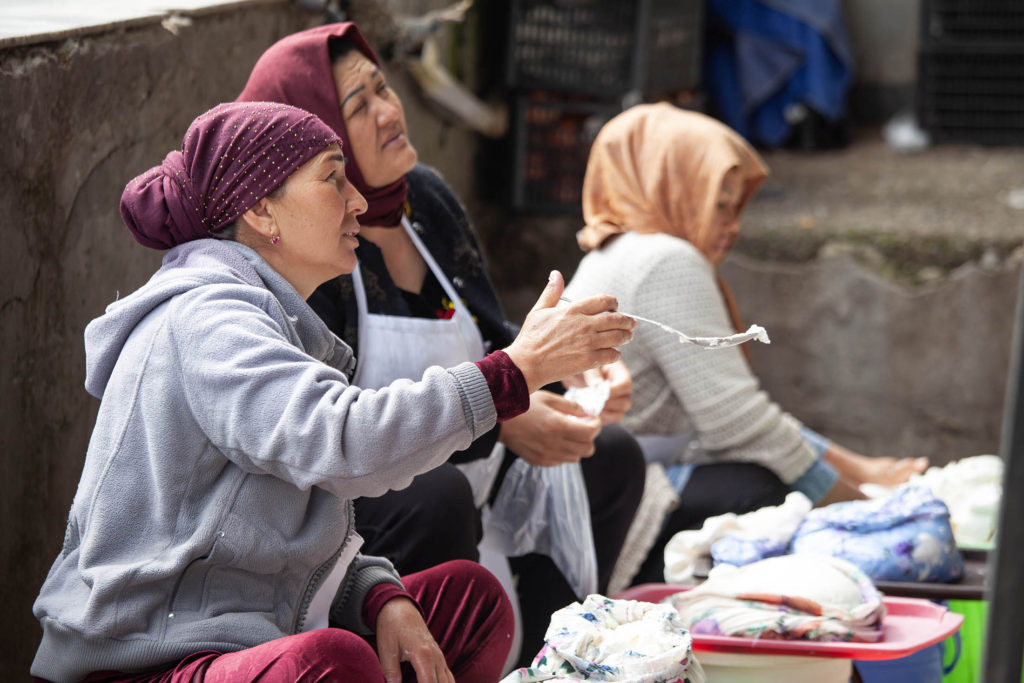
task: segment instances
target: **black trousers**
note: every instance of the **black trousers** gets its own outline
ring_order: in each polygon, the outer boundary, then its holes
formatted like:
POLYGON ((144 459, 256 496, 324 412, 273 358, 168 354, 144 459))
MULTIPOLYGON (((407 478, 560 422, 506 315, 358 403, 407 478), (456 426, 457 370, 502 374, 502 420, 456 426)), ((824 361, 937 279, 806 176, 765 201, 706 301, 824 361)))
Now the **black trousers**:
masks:
POLYGON ((667 517, 660 533, 633 581, 633 585, 651 582, 659 583, 664 582, 664 548, 675 533, 685 530, 699 529, 707 518, 729 512, 740 514, 747 513, 765 506, 781 504, 790 490, 773 472, 757 464, 738 462, 701 465, 695 468, 681 493, 681 505, 667 517))
MULTIPOLYGON (((387 557, 401 574, 413 573, 452 559, 478 560, 477 546, 482 536, 480 514, 473 504, 472 492, 467 480, 454 465, 446 464, 414 479, 409 487, 374 498, 361 498, 355 501, 356 529, 364 539, 363 553, 387 557)), ((597 559, 599 591, 604 592, 642 496, 645 468, 642 452, 633 437, 617 424, 603 428, 596 440, 594 455, 580 461, 587 490, 597 559)), ((520 601, 523 630, 522 660, 528 664, 540 648, 552 612, 576 600, 577 596, 549 557, 538 553, 510 559, 520 601)))
POLYGON ((402 490, 390 491, 377 498, 360 498, 354 501, 357 532, 364 538, 363 553, 389 558, 401 576, 419 572, 447 561, 459 559, 479 561, 477 546, 483 535, 480 515, 474 504, 472 490, 466 477, 453 465, 447 463, 414 478, 410 486, 402 490))

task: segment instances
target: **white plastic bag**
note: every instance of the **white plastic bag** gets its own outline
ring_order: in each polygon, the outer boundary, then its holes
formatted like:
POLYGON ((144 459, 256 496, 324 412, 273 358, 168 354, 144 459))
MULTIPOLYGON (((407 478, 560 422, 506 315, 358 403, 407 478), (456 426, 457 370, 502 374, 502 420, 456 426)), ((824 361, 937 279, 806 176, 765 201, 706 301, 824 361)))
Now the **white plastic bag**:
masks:
POLYGON ((458 464, 456 466, 468 480, 473 493, 474 503, 477 508, 482 508, 488 499, 493 485, 498 473, 505 454, 504 444, 496 443, 490 455, 486 458, 480 459, 458 464))
POLYGON ((508 470, 491 507, 490 526, 496 530, 504 551, 510 558, 533 552, 549 555, 580 599, 597 592, 597 563, 587 495, 581 469, 578 463, 568 463, 551 467, 537 467, 517 458, 508 470))

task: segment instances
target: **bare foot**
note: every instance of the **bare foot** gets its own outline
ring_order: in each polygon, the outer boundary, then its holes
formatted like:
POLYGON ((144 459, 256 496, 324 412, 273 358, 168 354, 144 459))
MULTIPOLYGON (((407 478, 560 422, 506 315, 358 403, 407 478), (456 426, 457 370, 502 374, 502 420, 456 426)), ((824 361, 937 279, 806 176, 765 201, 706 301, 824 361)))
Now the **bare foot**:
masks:
POLYGON ((929 467, 929 461, 928 457, 907 458, 879 457, 865 457, 859 465, 861 482, 887 486, 895 486, 908 481, 913 474, 923 473, 929 467))

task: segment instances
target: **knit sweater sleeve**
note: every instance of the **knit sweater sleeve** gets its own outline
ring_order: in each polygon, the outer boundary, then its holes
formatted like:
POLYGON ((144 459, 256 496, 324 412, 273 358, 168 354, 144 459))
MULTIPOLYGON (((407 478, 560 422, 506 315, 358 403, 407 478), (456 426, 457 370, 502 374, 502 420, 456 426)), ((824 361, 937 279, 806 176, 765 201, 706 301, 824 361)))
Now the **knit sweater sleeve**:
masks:
MULTIPOLYGON (((758 463, 774 471, 783 482, 792 484, 815 465, 816 456, 801 436, 799 422, 785 412, 762 390, 738 348, 707 349, 683 343, 676 337, 652 325, 642 325, 637 332, 638 341, 660 372, 672 393, 691 420, 703 448, 716 458, 758 463)), ((634 289, 633 312, 648 317, 695 336, 724 336, 733 332, 725 304, 710 264, 688 243, 668 237, 650 244, 657 247, 645 262, 650 266, 638 273, 634 289)))

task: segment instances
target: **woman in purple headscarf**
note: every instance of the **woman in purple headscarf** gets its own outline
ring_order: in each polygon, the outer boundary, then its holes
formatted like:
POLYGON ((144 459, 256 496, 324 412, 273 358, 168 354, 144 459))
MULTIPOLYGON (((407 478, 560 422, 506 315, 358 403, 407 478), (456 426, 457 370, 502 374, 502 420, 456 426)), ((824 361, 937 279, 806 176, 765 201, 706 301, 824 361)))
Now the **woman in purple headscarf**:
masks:
MULTIPOLYGON (((351 158, 345 172, 368 201, 368 211, 360 217, 359 268, 320 287, 308 301, 335 333, 357 350, 356 384, 381 387, 399 377, 418 377, 426 367, 481 358, 488 349, 504 347, 514 336, 514 327, 507 322, 475 235, 459 200, 433 170, 417 162, 417 153, 408 138, 402 102, 388 85, 377 59, 354 24, 345 21, 300 32, 280 40, 260 57, 239 99, 283 102, 314 112, 351 145, 351 158)), ((629 406, 630 377, 622 364, 601 369, 610 384, 610 397, 600 417, 590 416, 561 395, 560 387, 548 387, 532 396, 530 411, 493 429, 436 470, 416 478, 408 488, 377 498, 356 500, 357 526, 375 552, 387 556, 400 568, 415 570, 454 558, 476 559, 479 536, 479 507, 489 500, 492 512, 501 507, 503 482, 539 476, 535 468, 578 462, 586 492, 570 523, 577 525, 570 537, 584 541, 544 547, 503 539, 506 546, 519 545, 509 563, 516 578, 524 634, 521 664, 528 663, 541 645, 551 612, 591 592, 605 592, 644 486, 644 462, 638 445, 617 423, 629 406), (583 554, 595 569, 590 586, 568 582, 583 554), (470 474, 472 491, 457 467, 470 474)))
POLYGON ((526 409, 530 390, 572 371, 614 359, 633 328, 609 297, 597 297, 570 308, 555 307, 563 284, 555 272, 519 338, 478 362, 428 370, 420 379, 370 391, 349 385, 354 356, 304 302, 317 285, 355 267, 357 219, 367 203, 346 178, 344 152, 336 133, 309 112, 274 103, 221 104, 193 121, 180 149, 127 185, 120 213, 139 243, 167 251, 161 268, 141 289, 115 302, 86 328, 87 389, 102 401, 63 543, 33 609, 44 629, 31 674, 50 681, 399 681, 495 681, 505 660, 512 624, 511 608, 494 577, 470 562, 455 562, 400 579, 387 560, 359 554, 362 539, 354 532, 351 499, 401 487, 486 431, 526 409))

